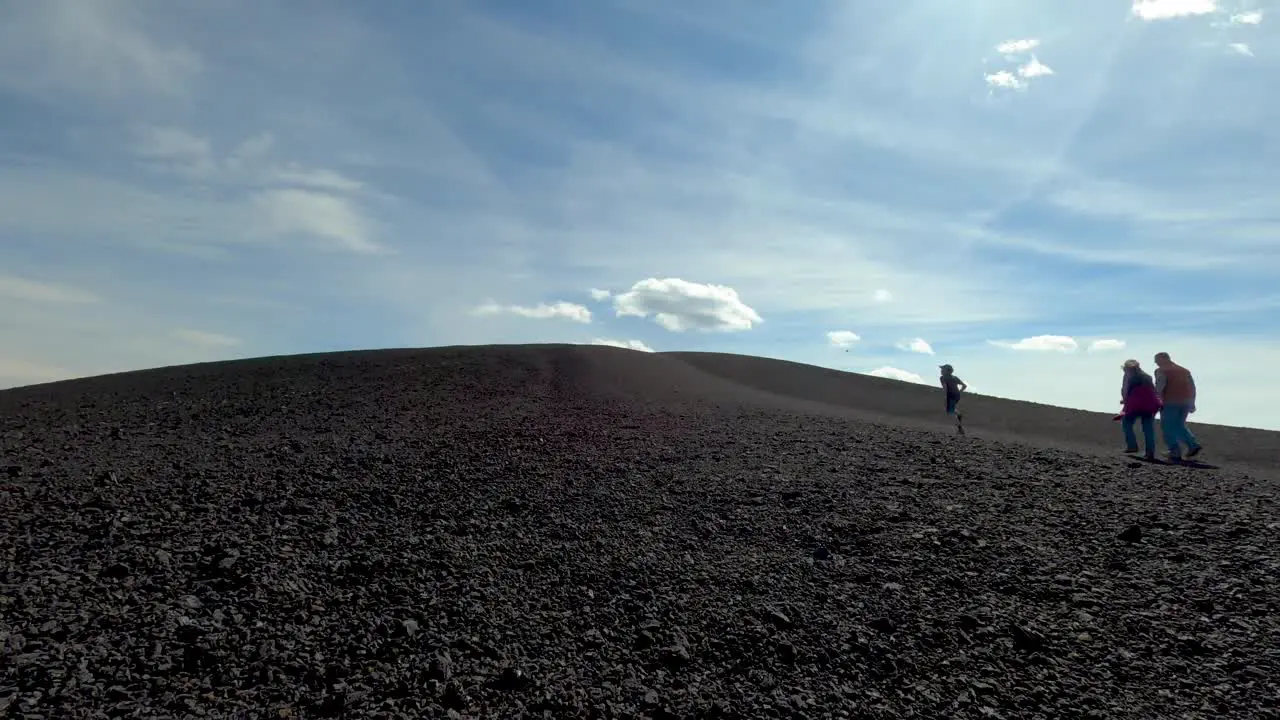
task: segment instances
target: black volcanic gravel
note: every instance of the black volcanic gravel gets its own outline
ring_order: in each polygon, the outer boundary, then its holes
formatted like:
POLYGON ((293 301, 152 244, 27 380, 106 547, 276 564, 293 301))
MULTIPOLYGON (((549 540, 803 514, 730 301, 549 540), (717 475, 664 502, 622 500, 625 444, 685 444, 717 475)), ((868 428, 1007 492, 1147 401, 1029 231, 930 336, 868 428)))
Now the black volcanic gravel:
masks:
MULTIPOLYGON (((0 392, 1 717, 417 718, 1280 718, 1280 515, 1276 509, 1277 471, 1263 463, 1197 469, 1142 463, 1117 453, 1115 424, 1097 423, 1095 450, 1061 449, 984 435, 977 415, 966 438, 916 416, 894 425, 883 416, 903 386, 844 375, 848 397, 826 406, 798 391, 780 395, 778 377, 799 388, 824 370, 756 360, 768 377, 747 384, 738 369, 715 376, 715 356, 653 355, 606 348, 512 346, 302 356, 163 369, 0 392)), ((1058 422, 1053 408, 981 399, 1006 428, 1058 422)), ((1249 434, 1211 427, 1212 449, 1247 457, 1249 434)))

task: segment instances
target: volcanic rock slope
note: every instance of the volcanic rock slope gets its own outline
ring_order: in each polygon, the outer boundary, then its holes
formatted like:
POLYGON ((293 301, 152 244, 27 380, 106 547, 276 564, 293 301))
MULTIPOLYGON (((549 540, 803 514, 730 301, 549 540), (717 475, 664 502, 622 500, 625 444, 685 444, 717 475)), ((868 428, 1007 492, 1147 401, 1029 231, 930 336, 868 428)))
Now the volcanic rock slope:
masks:
POLYGON ((501 346, 299 356, 161 369, 0 392, 0 544, 4 566, 0 613, 0 716, 19 718, 181 717, 742 718, 1280 718, 1280 590, 1274 434, 1204 426, 1206 468, 1143 464, 1116 453, 1118 429, 1104 416, 978 397, 968 399, 968 437, 936 420, 941 401, 931 389, 757 358, 564 346, 501 346))

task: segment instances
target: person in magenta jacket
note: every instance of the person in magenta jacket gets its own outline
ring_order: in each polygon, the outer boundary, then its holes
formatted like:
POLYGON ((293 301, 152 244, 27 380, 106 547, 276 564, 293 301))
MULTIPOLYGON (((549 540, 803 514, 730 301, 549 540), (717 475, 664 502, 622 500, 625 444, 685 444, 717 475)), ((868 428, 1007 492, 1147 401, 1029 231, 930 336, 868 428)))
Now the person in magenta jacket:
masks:
POLYGON ((1143 370, 1137 360, 1131 359, 1122 364, 1123 376, 1121 395, 1122 412, 1120 417, 1126 445, 1125 453, 1137 453, 1139 449, 1134 430, 1134 422, 1141 421, 1144 441, 1145 457, 1150 460, 1155 458, 1154 418, 1161 408, 1161 400, 1152 377, 1143 370))

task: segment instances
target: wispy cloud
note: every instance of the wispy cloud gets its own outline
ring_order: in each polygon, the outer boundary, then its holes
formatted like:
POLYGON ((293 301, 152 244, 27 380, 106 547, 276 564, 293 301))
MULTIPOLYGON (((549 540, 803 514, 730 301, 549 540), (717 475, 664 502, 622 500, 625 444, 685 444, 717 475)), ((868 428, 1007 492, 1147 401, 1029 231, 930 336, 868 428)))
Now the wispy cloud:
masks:
POLYGON ((272 177, 281 184, 292 185, 319 190, 337 192, 354 192, 364 188, 363 183, 345 176, 338 172, 327 169, 306 168, 294 165, 290 165, 271 170, 272 177))
POLYGON ((560 318, 567 319, 580 323, 590 323, 592 318, 592 312, 583 305, 562 301, 552 303, 543 303, 533 306, 509 305, 505 306, 490 302, 481 305, 474 310, 474 314, 483 315, 509 314, 531 319, 549 319, 560 318))
POLYGON ((186 328, 180 328, 172 331, 171 336, 178 340, 198 346, 211 347, 230 347, 242 344, 240 339, 222 334, 186 328))
POLYGON ((57 283, 39 281, 10 275, 0 275, 0 298, 4 298, 8 301, 22 301, 40 303, 79 305, 98 303, 101 299, 92 292, 79 288, 57 283))
POLYGON ((43 96, 69 94, 116 98, 141 94, 179 97, 186 94, 193 80, 206 68, 202 56, 185 43, 174 39, 177 35, 148 31, 158 25, 142 3, 113 0, 100 0, 88 4, 74 0, 49 0, 36 3, 6 3, 0 7, 0 86, 43 96))
POLYGON ((0 355, 0 381, 3 387, 17 386, 54 381, 72 377, 76 374, 71 371, 58 367, 0 355))
POLYGON ((372 237, 372 229, 367 219, 349 200, 337 195, 321 191, 292 188, 261 191, 253 197, 253 205, 262 228, 270 236, 288 238, 317 238, 330 243, 333 248, 359 253, 377 253, 383 249, 372 237))
POLYGON ((50 0, 0 3, 0 135, 0 267, 6 277, 61 287, 59 292, 0 289, 3 356, 41 367, 89 372, 225 356, 231 347, 177 341, 168 328, 201 328, 241 339, 240 355, 343 347, 501 342, 636 342, 832 361, 827 329, 857 327, 859 365, 933 376, 933 357, 897 348, 903 338, 925 338, 990 392, 1114 406, 1114 377, 1092 377, 1087 352, 1100 339, 1123 338, 1137 356, 1188 337, 1235 348, 1239 357, 1196 360, 1249 423, 1273 417, 1239 388, 1249 375, 1237 358, 1272 353, 1276 344, 1274 220, 1280 173, 1261 150, 1280 104, 1263 91, 1278 61, 1262 5, 1181 0, 1029 5, 1013 15, 914 0, 881 6, 824 0, 796 5, 606 1, 577 7, 571 23, 556 5, 464 4, 432 6, 327 3, 300 13, 274 3, 50 0), (1012 352, 1036 338, 1045 328, 1077 342, 1074 352, 1012 352), (1066 390, 1026 380, 1040 365, 1076 369, 1066 390), (497 310, 478 318, 472 311, 488 296, 497 310), (963 32, 921 33, 930 26, 969 28, 963 32), (69 302, 79 291, 99 302, 69 302))
POLYGON ((180 171, 205 176, 214 172, 216 168, 212 145, 207 138, 198 137, 178 128, 155 126, 146 126, 135 129, 136 138, 134 148, 136 152, 142 159, 163 163, 180 171))

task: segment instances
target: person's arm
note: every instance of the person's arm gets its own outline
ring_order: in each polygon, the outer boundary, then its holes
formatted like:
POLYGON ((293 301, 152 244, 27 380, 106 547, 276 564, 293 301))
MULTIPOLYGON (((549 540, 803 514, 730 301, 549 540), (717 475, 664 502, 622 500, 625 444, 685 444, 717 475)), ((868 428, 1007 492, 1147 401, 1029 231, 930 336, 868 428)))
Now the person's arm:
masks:
POLYGON ((1194 413, 1196 406, 1196 388, 1194 379, 1190 371, 1187 371, 1187 380, 1190 391, 1190 401, 1188 409, 1189 413, 1194 413))
POLYGON ((1121 392, 1121 396, 1122 402, 1126 399, 1129 393, 1132 375, 1130 373, 1126 372, 1123 378, 1121 392))
POLYGON ((1157 368, 1154 373, 1155 387, 1157 393, 1162 399, 1167 383, 1167 375, 1163 369, 1164 368, 1157 368))
POLYGON ((963 392, 967 390, 967 385, 958 377, 956 377, 956 381, 959 391, 963 392))

